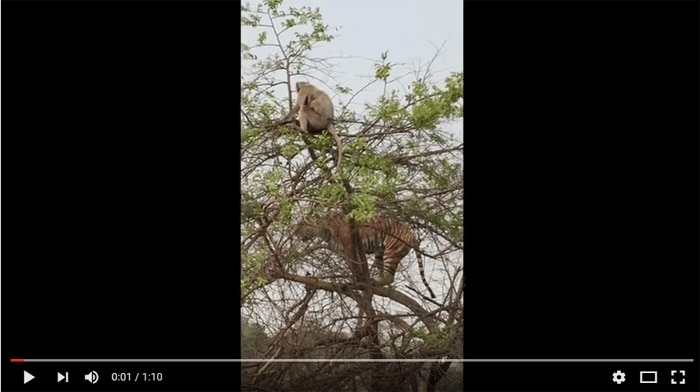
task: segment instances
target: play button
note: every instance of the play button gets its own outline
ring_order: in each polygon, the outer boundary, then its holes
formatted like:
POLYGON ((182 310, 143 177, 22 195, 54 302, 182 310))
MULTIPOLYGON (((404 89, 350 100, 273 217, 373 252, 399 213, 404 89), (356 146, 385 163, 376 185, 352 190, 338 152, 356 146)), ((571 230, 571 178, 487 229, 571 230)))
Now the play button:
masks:
POLYGON ((33 375, 26 371, 24 371, 24 385, 35 378, 33 375))

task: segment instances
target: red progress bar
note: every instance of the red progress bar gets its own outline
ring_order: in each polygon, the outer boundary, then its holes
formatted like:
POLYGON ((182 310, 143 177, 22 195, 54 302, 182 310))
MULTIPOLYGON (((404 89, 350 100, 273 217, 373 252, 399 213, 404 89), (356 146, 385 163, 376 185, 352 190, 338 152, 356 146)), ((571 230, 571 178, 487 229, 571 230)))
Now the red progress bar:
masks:
POLYGON ((24 359, 22 358, 11 358, 10 362, 17 363, 23 363, 24 361, 24 359))

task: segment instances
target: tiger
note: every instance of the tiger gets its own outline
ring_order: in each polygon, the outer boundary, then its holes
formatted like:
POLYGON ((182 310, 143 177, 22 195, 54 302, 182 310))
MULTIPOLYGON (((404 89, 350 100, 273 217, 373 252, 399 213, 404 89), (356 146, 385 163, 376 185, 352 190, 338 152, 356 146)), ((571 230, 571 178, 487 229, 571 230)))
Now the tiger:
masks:
MULTIPOLYGON (((387 285, 394 282, 394 276, 401 260, 413 249, 417 258, 421 278, 432 298, 437 298, 426 280, 419 244, 414 234, 409 226, 392 218, 379 216, 366 221, 356 223, 359 231, 359 235, 366 254, 375 254, 374 267, 379 273, 382 284, 387 285)), ((349 221, 342 213, 332 213, 325 217, 322 223, 316 223, 302 222, 292 234, 304 241, 309 241, 315 238, 320 238, 333 250, 341 253, 348 250, 351 245, 351 233, 349 221)))

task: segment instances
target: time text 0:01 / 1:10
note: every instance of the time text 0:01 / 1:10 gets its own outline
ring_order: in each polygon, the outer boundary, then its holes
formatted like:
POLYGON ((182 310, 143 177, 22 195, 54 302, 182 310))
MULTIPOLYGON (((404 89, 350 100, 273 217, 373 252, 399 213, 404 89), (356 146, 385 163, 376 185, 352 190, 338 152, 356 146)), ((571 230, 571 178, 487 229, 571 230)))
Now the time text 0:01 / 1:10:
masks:
POLYGON ((114 382, 136 382, 140 381, 149 382, 159 382, 163 381, 163 374, 159 372, 143 373, 137 373, 125 372, 117 373, 115 372, 111 374, 111 380, 114 382))

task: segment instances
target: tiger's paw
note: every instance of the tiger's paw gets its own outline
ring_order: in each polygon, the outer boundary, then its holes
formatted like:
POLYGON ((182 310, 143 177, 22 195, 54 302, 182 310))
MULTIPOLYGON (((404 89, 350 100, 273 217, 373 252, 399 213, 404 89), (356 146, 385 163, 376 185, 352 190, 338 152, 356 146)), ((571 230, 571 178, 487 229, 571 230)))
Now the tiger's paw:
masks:
POLYGON ((382 275, 378 275, 380 276, 372 277, 373 282, 378 285, 383 286, 387 286, 392 284, 393 282, 393 278, 382 275))

